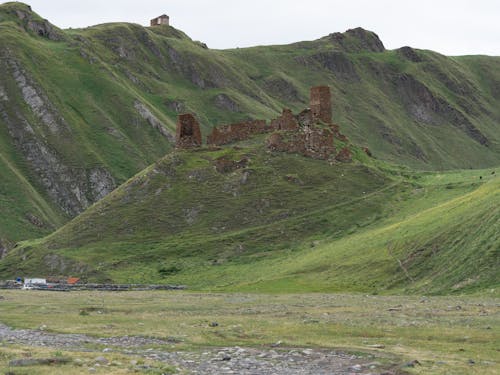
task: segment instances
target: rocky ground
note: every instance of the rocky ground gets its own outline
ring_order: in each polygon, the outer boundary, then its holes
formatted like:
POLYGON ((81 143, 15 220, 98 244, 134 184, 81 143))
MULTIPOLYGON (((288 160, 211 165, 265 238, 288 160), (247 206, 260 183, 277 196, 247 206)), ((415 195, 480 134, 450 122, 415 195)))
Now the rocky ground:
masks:
MULTIPOLYGON (((117 353, 144 358, 144 362, 133 359, 129 364, 136 370, 147 370, 150 366, 143 363, 164 363, 176 369, 181 373, 196 374, 240 374, 244 375, 289 374, 311 375, 332 374, 401 374, 400 370, 389 370, 369 354, 356 355, 338 351, 305 348, 283 348, 277 343, 275 347, 265 348, 248 348, 234 347, 216 348, 194 351, 175 351, 173 341, 146 337, 130 336, 99 338, 78 334, 58 334, 46 332, 42 326, 37 330, 13 329, 0 323, 0 341, 4 345, 15 344, 40 347, 47 347, 67 351, 96 351, 96 357, 94 361, 74 359, 74 362, 80 366, 87 366, 89 372, 102 372, 106 366, 117 365, 106 358, 109 354, 117 353)), ((9 366, 20 366, 33 365, 33 359, 12 360, 9 366)), ((45 359, 39 363, 44 364, 51 360, 45 359)))

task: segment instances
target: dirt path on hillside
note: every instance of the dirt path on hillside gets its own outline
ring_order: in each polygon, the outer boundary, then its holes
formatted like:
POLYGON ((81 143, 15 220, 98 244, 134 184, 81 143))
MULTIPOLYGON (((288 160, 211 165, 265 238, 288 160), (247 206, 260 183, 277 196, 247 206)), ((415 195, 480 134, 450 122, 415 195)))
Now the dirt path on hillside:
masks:
MULTIPOLYGON (((14 329, 0 323, 0 341, 3 345, 16 344, 25 346, 53 348, 59 350, 71 352, 83 351, 96 353, 96 359, 101 369, 109 364, 106 359, 106 354, 114 352, 132 356, 138 356, 151 361, 164 363, 179 369, 180 373, 212 375, 232 374, 251 375, 326 375, 337 374, 341 375, 360 374, 382 375, 403 374, 395 370, 389 370, 369 354, 355 355, 340 351, 304 348, 282 348, 278 346, 271 348, 246 348, 236 347, 212 348, 196 351, 175 351, 173 341, 137 336, 127 336, 104 338, 98 338, 80 334, 63 334, 51 333, 40 330, 14 329)), ((94 363, 90 361, 87 365, 92 372, 94 363)), ((137 365, 132 362, 132 367, 137 365)))

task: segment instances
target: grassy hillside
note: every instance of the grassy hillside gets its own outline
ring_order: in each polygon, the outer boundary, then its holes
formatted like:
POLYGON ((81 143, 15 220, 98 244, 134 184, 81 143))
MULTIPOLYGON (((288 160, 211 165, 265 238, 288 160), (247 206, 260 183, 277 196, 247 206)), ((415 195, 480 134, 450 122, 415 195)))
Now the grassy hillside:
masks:
POLYGON ((229 50, 212 50, 171 27, 145 28, 135 24, 113 23, 83 29, 61 30, 34 13, 23 3, 0 4, 0 111, 0 200, 1 204, 0 239, 7 244, 45 234, 81 212, 139 171, 171 150, 171 135, 178 112, 196 112, 205 135, 213 125, 249 118, 272 118, 285 106, 298 110, 306 106, 309 86, 325 83, 332 88, 335 120, 355 143, 368 146, 378 158, 426 169, 474 168, 499 165, 500 137, 498 126, 500 115, 500 58, 482 56, 446 57, 433 52, 406 48, 387 52, 376 35, 361 29, 332 34, 319 40, 288 45, 229 50))
POLYGON ((500 181, 491 170, 444 173, 413 173, 406 169, 390 167, 356 151, 356 162, 332 164, 295 155, 266 152, 259 139, 249 144, 215 150, 206 149, 171 153, 140 173, 56 232, 44 239, 25 242, 0 263, 0 278, 22 274, 76 274, 92 280, 144 283, 149 282, 186 284, 195 289, 280 292, 287 291, 354 291, 373 292, 396 291, 434 293, 477 290, 498 286, 500 181), (239 162, 241 169, 217 171, 221 160, 239 162))

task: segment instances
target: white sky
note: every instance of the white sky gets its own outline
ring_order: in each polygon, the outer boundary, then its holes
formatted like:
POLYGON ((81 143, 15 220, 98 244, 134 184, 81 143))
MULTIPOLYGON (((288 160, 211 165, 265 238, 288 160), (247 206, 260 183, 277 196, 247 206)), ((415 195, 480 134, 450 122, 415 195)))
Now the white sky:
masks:
POLYGON ((287 0, 49 0, 26 0, 36 12, 59 27, 84 27, 107 22, 132 22, 149 26, 149 19, 165 13, 170 16, 171 25, 187 33, 191 38, 205 42, 211 48, 228 48, 275 44, 283 44, 305 40, 313 40, 331 33, 360 26, 377 33, 387 48, 392 49, 407 45, 417 48, 430 49, 449 55, 484 54, 500 56, 500 0, 287 0))

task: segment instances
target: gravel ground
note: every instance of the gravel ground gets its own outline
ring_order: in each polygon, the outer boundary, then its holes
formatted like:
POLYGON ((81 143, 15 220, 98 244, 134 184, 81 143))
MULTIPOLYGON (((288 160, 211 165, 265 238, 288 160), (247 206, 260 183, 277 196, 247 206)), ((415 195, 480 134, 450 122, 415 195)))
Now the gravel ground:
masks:
POLYGON ((370 355, 359 356, 337 351, 317 349, 280 348, 249 348, 231 347, 193 351, 176 351, 172 349, 173 345, 171 341, 145 337, 131 336, 104 338, 97 338, 79 334, 56 334, 38 330, 14 329, 0 323, 0 340, 4 345, 13 344, 71 350, 71 351, 82 350, 88 351, 90 347, 97 345, 104 345, 104 349, 99 351, 99 359, 105 357, 106 353, 115 352, 136 356, 177 367, 181 373, 213 375, 226 374, 257 375, 285 375, 368 374, 394 374, 386 369, 370 355), (168 346, 170 350, 157 348, 168 346), (155 348, 143 349, 149 346, 155 346, 155 348))

